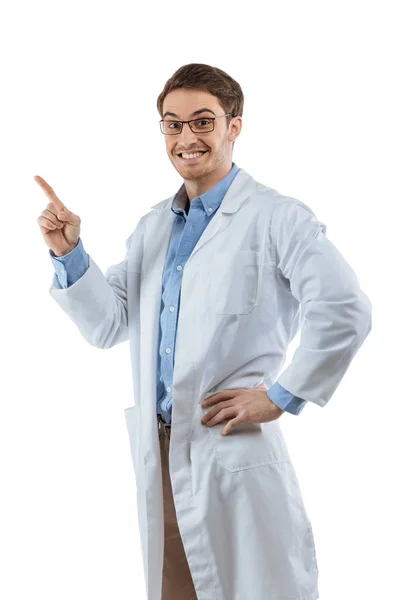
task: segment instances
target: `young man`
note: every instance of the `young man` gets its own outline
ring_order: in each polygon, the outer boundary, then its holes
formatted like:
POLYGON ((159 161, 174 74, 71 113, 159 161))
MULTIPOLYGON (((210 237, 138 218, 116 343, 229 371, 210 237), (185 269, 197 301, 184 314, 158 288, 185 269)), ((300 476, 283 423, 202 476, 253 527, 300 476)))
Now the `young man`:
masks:
POLYGON ((314 600, 318 599, 318 572, 312 528, 278 420, 284 411, 298 416, 308 402, 323 408, 332 396, 371 328, 371 303, 360 287, 354 271, 326 236, 326 227, 306 204, 259 183, 232 161, 232 151, 242 127, 243 94, 239 84, 219 68, 193 63, 180 68, 167 82, 157 101, 168 157, 184 181, 177 193, 153 206, 128 238, 125 260, 102 273, 79 239, 80 218, 65 207, 44 179, 36 178, 51 201, 38 220, 56 270, 49 292, 90 344, 103 349, 130 340, 135 405, 125 410, 136 480, 140 535, 148 600, 314 600), (301 326, 301 340, 290 365, 280 374, 288 346, 301 326))

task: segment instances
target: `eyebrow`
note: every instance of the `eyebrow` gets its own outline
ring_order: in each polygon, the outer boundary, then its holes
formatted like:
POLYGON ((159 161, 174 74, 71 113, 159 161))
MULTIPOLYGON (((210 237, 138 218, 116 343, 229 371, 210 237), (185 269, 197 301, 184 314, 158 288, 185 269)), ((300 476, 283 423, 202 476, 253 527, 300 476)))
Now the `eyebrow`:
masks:
MULTIPOLYGON (((191 115, 191 116, 195 116, 204 112, 210 112, 215 115, 216 115, 216 113, 210 109, 206 108, 202 108, 198 110, 193 112, 191 115)), ((168 112, 164 113, 163 118, 164 118, 168 115, 174 117, 178 119, 179 118, 177 114, 167 111, 168 112)))

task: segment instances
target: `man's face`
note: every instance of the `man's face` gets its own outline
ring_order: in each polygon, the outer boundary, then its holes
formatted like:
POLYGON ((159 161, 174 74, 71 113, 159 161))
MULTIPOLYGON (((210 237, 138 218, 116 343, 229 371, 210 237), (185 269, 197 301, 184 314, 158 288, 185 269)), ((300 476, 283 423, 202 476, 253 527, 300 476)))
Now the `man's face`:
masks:
POLYGON ((184 124, 180 134, 172 135, 164 135, 168 156, 172 163, 184 180, 200 180, 217 171, 230 168, 232 160, 232 143, 239 134, 241 126, 241 117, 237 117, 227 126, 227 117, 223 117, 225 111, 219 103, 218 98, 207 92, 199 89, 187 89, 181 88, 169 92, 163 102, 163 117, 165 121, 198 119, 219 116, 214 122, 214 130, 207 133, 193 133, 188 124, 184 124), (198 151, 205 152, 201 156, 194 158, 185 158, 180 154, 183 152, 194 153, 198 151))

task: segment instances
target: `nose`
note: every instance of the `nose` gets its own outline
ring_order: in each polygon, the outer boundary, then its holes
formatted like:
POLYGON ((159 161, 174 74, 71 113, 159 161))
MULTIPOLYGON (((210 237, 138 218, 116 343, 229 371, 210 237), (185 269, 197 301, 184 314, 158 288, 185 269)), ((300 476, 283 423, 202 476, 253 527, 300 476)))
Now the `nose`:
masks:
POLYGON ((195 133, 191 130, 189 124, 187 123, 183 123, 183 125, 181 133, 179 134, 180 138, 184 145, 194 141, 197 141, 197 137, 195 133))

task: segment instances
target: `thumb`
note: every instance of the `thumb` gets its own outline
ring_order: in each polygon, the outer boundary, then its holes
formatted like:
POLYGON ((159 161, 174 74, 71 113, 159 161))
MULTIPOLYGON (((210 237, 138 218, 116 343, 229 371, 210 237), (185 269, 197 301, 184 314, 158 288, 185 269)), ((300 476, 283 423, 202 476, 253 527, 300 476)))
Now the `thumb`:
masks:
POLYGON ((225 425, 221 431, 222 436, 223 435, 227 435, 234 427, 240 423, 241 423, 241 420, 238 414, 237 416, 229 420, 227 424, 225 425))
POLYGON ((78 227, 80 225, 80 221, 79 217, 67 209, 63 209, 62 211, 58 212, 57 216, 59 220, 64 221, 64 220, 74 227, 78 227))

